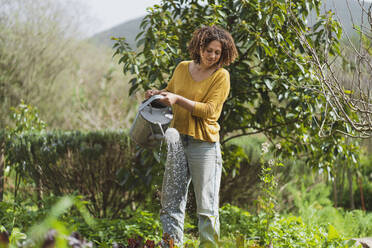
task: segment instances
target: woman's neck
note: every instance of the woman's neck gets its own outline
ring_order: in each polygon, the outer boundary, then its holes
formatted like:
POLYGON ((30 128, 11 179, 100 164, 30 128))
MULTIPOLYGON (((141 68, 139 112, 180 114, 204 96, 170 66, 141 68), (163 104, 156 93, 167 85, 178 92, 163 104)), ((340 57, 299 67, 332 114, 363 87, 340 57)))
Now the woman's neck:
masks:
POLYGON ((216 69, 216 65, 208 66, 204 65, 201 63, 197 63, 194 61, 193 60, 194 66, 195 67, 197 71, 203 72, 207 72, 211 70, 215 70, 216 69))

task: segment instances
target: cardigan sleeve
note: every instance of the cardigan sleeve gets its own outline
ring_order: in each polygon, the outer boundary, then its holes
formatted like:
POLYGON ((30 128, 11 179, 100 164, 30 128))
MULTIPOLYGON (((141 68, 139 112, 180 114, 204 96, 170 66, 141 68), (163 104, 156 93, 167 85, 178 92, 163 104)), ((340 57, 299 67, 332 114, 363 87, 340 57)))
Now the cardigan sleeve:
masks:
POLYGON ((192 115, 197 117, 204 118, 208 118, 214 116, 221 109, 223 104, 227 98, 230 90, 230 79, 229 74, 227 70, 222 70, 216 78, 216 82, 210 88, 206 98, 203 102, 196 102, 193 110, 192 115))

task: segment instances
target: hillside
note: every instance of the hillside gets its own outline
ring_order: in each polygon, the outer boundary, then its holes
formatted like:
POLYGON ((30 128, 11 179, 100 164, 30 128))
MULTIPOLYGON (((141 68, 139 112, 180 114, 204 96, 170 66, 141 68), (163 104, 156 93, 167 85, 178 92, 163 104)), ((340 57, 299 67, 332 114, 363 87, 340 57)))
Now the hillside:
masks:
POLYGON ((95 44, 111 47, 114 43, 115 42, 111 40, 111 37, 125 37, 127 41, 131 46, 131 47, 135 47, 135 38, 138 33, 139 33, 141 21, 142 21, 143 17, 141 17, 123 23, 113 27, 110 29, 106 30, 94 35, 94 36, 89 39, 95 44))
MULTIPOLYGON (((340 21, 345 32, 349 34, 355 33, 353 29, 353 23, 360 25, 361 21, 361 8, 356 0, 325 0, 321 9, 322 13, 326 11, 331 10, 336 14, 336 18, 340 21), (348 4, 345 2, 348 1, 348 4)), ((111 37, 126 37, 128 43, 133 47, 135 47, 135 38, 138 33, 140 29, 139 27, 143 17, 142 17, 120 24, 109 29, 105 31, 99 33, 95 35, 90 39, 93 43, 105 46, 111 47, 114 43, 111 39, 111 37)), ((309 19, 309 23, 313 23, 315 15, 314 13, 309 19)), ((368 20, 365 14, 364 23, 368 20)))

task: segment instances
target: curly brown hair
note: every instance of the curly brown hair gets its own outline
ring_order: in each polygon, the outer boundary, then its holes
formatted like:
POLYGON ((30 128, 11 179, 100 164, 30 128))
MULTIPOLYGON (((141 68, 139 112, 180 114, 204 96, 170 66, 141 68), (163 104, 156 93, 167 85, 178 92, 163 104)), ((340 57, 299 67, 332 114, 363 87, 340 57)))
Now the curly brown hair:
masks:
POLYGON ((233 39, 230 33, 224 29, 220 27, 214 25, 212 26, 205 26, 194 31, 193 36, 188 46, 188 50, 191 57, 196 63, 200 64, 201 60, 200 53, 201 50, 204 51, 210 42, 216 40, 220 42, 222 46, 221 56, 217 64, 218 67, 227 66, 231 64, 235 60, 238 55, 236 47, 233 39))

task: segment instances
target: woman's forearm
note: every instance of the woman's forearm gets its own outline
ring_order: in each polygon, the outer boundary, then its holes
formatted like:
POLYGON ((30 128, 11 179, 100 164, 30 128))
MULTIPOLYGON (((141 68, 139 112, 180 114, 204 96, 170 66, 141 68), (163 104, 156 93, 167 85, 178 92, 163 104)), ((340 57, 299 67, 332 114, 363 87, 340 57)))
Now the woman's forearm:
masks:
POLYGON ((163 96, 163 98, 161 99, 159 99, 159 101, 169 106, 176 104, 184 108, 190 112, 192 112, 194 108, 195 104, 195 102, 184 97, 180 95, 175 94, 170 92, 163 92, 159 94, 163 96))
POLYGON ((177 97, 176 104, 184 108, 190 112, 192 113, 194 109, 195 103, 195 101, 193 101, 179 95, 177 95, 177 97))
POLYGON ((194 109, 195 103, 195 101, 190 100, 180 95, 175 94, 170 92, 167 92, 165 89, 161 90, 154 89, 146 91, 145 97, 146 99, 154 95, 158 95, 159 94, 163 96, 165 98, 158 100, 161 102, 169 106, 176 104, 184 108, 190 112, 192 113, 194 109))

